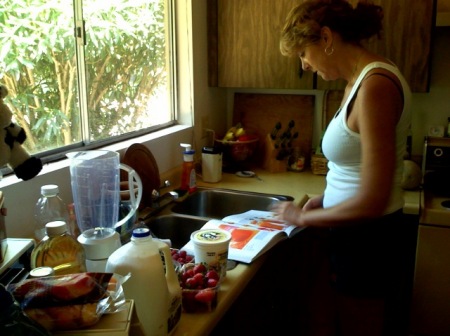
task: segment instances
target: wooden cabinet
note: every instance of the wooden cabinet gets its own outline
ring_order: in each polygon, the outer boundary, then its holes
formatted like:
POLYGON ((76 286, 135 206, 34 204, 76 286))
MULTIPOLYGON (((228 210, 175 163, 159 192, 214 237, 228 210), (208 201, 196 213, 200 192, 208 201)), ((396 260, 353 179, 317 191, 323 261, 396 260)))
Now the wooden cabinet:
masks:
POLYGON ((216 16, 216 22, 209 22, 210 62, 210 85, 222 87, 270 88, 281 89, 311 89, 313 85, 313 77, 311 73, 302 71, 300 59, 284 57, 279 50, 279 37, 285 18, 292 7, 301 2, 301 0, 209 0, 208 4, 208 10, 211 20, 216 16), (217 32, 217 39, 210 35, 217 32))
MULTIPOLYGON (((282 56, 279 50, 279 36, 287 14, 291 8, 303 0, 208 0, 209 26, 209 86, 286 89, 342 89, 345 81, 325 82, 318 75, 316 79, 310 72, 305 72, 300 79, 301 68, 300 59, 282 56)), ((381 40, 374 39, 367 45, 371 49, 387 57, 397 64, 409 83, 413 92, 427 92, 429 87, 430 50, 435 17, 434 9, 436 0, 396 0, 374 0, 374 3, 382 6, 384 10, 384 29, 381 40)), ((355 4, 359 0, 349 0, 355 4)))
MULTIPOLYGON (((374 37, 366 43, 367 47, 381 55, 383 55, 394 62, 399 68, 407 80, 413 92, 429 92, 430 70, 430 56, 432 35, 435 19, 434 12, 435 0, 420 0, 416 1, 404 0, 374 0, 373 3, 382 6, 384 12, 383 29, 381 39, 374 37)), ((343 88, 346 82, 341 81, 339 86, 337 83, 323 81, 321 78, 317 78, 317 89, 330 89, 343 88)), ((349 0, 355 5, 359 0, 349 0)))

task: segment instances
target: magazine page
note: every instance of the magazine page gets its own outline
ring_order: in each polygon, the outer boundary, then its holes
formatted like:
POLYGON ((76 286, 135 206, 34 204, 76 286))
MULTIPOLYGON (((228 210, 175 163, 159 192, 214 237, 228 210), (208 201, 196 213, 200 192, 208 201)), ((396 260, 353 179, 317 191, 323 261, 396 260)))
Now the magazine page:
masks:
MULTIPOLYGON (((201 228, 218 228, 229 231, 232 237, 229 247, 228 259, 246 263, 250 263, 256 258, 268 250, 282 240, 287 238, 286 230, 289 231, 287 227, 278 227, 280 223, 275 223, 276 227, 271 227, 269 220, 266 224, 260 225, 256 223, 245 222, 241 217, 240 223, 232 223, 221 220, 210 220, 201 228)), ((190 241, 182 248, 190 254, 194 254, 194 247, 192 241, 190 241)), ((267 214, 266 213, 263 220, 267 220, 267 214)))
POLYGON ((289 237, 292 232, 298 228, 290 223, 276 218, 276 213, 270 211, 254 210, 250 210, 240 214, 231 215, 224 218, 222 220, 231 224, 238 225, 242 227, 248 227, 255 228, 261 230, 281 231, 286 233, 289 237))

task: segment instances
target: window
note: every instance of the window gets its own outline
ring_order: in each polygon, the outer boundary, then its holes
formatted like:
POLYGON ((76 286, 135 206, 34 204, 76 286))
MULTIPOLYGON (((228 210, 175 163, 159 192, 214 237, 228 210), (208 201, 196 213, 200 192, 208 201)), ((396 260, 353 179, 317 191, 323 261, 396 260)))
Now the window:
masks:
POLYGON ((28 137, 23 146, 32 154, 62 156, 67 150, 79 147, 90 148, 156 130, 175 123, 175 83, 173 67, 172 20, 172 0, 166 0, 33 0, 3 0, 0 15, 0 83, 8 87, 9 93, 6 101, 14 115, 14 121, 26 130, 28 137))

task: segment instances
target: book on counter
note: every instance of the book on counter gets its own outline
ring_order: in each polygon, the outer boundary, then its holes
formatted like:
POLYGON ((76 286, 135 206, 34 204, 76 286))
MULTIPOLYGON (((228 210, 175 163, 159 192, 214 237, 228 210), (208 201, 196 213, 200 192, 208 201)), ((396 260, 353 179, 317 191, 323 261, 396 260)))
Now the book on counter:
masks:
MULTIPOLYGON (((283 240, 293 236, 305 228, 296 226, 290 223, 276 218, 276 214, 270 211, 252 210, 243 213, 227 216, 220 220, 214 219, 209 220, 201 229, 222 229, 230 232, 232 237, 229 246, 228 259, 245 263, 250 263, 283 240)), ((190 254, 194 255, 194 246, 191 239, 181 250, 185 250, 190 254)), ((308 199, 307 195, 298 204, 301 208, 308 199)))

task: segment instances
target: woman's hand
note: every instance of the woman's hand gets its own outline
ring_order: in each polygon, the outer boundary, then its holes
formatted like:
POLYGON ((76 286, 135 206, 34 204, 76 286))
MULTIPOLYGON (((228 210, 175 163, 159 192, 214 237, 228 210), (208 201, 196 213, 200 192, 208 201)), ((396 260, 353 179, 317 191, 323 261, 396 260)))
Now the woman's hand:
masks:
POLYGON ((278 202, 271 207, 271 211, 275 212, 277 214, 277 218, 291 223, 298 226, 302 226, 300 221, 303 210, 291 202, 278 202))
POLYGON ((292 202, 277 202, 271 207, 271 211, 275 212, 278 218, 289 222, 297 226, 304 226, 304 221, 302 220, 302 216, 306 211, 318 208, 322 208, 323 202, 323 194, 312 198, 308 200, 302 208, 298 207, 292 202))
POLYGON ((323 200, 324 196, 323 195, 319 195, 309 199, 305 204, 302 209, 305 211, 307 211, 313 209, 322 208, 323 206, 323 200))

